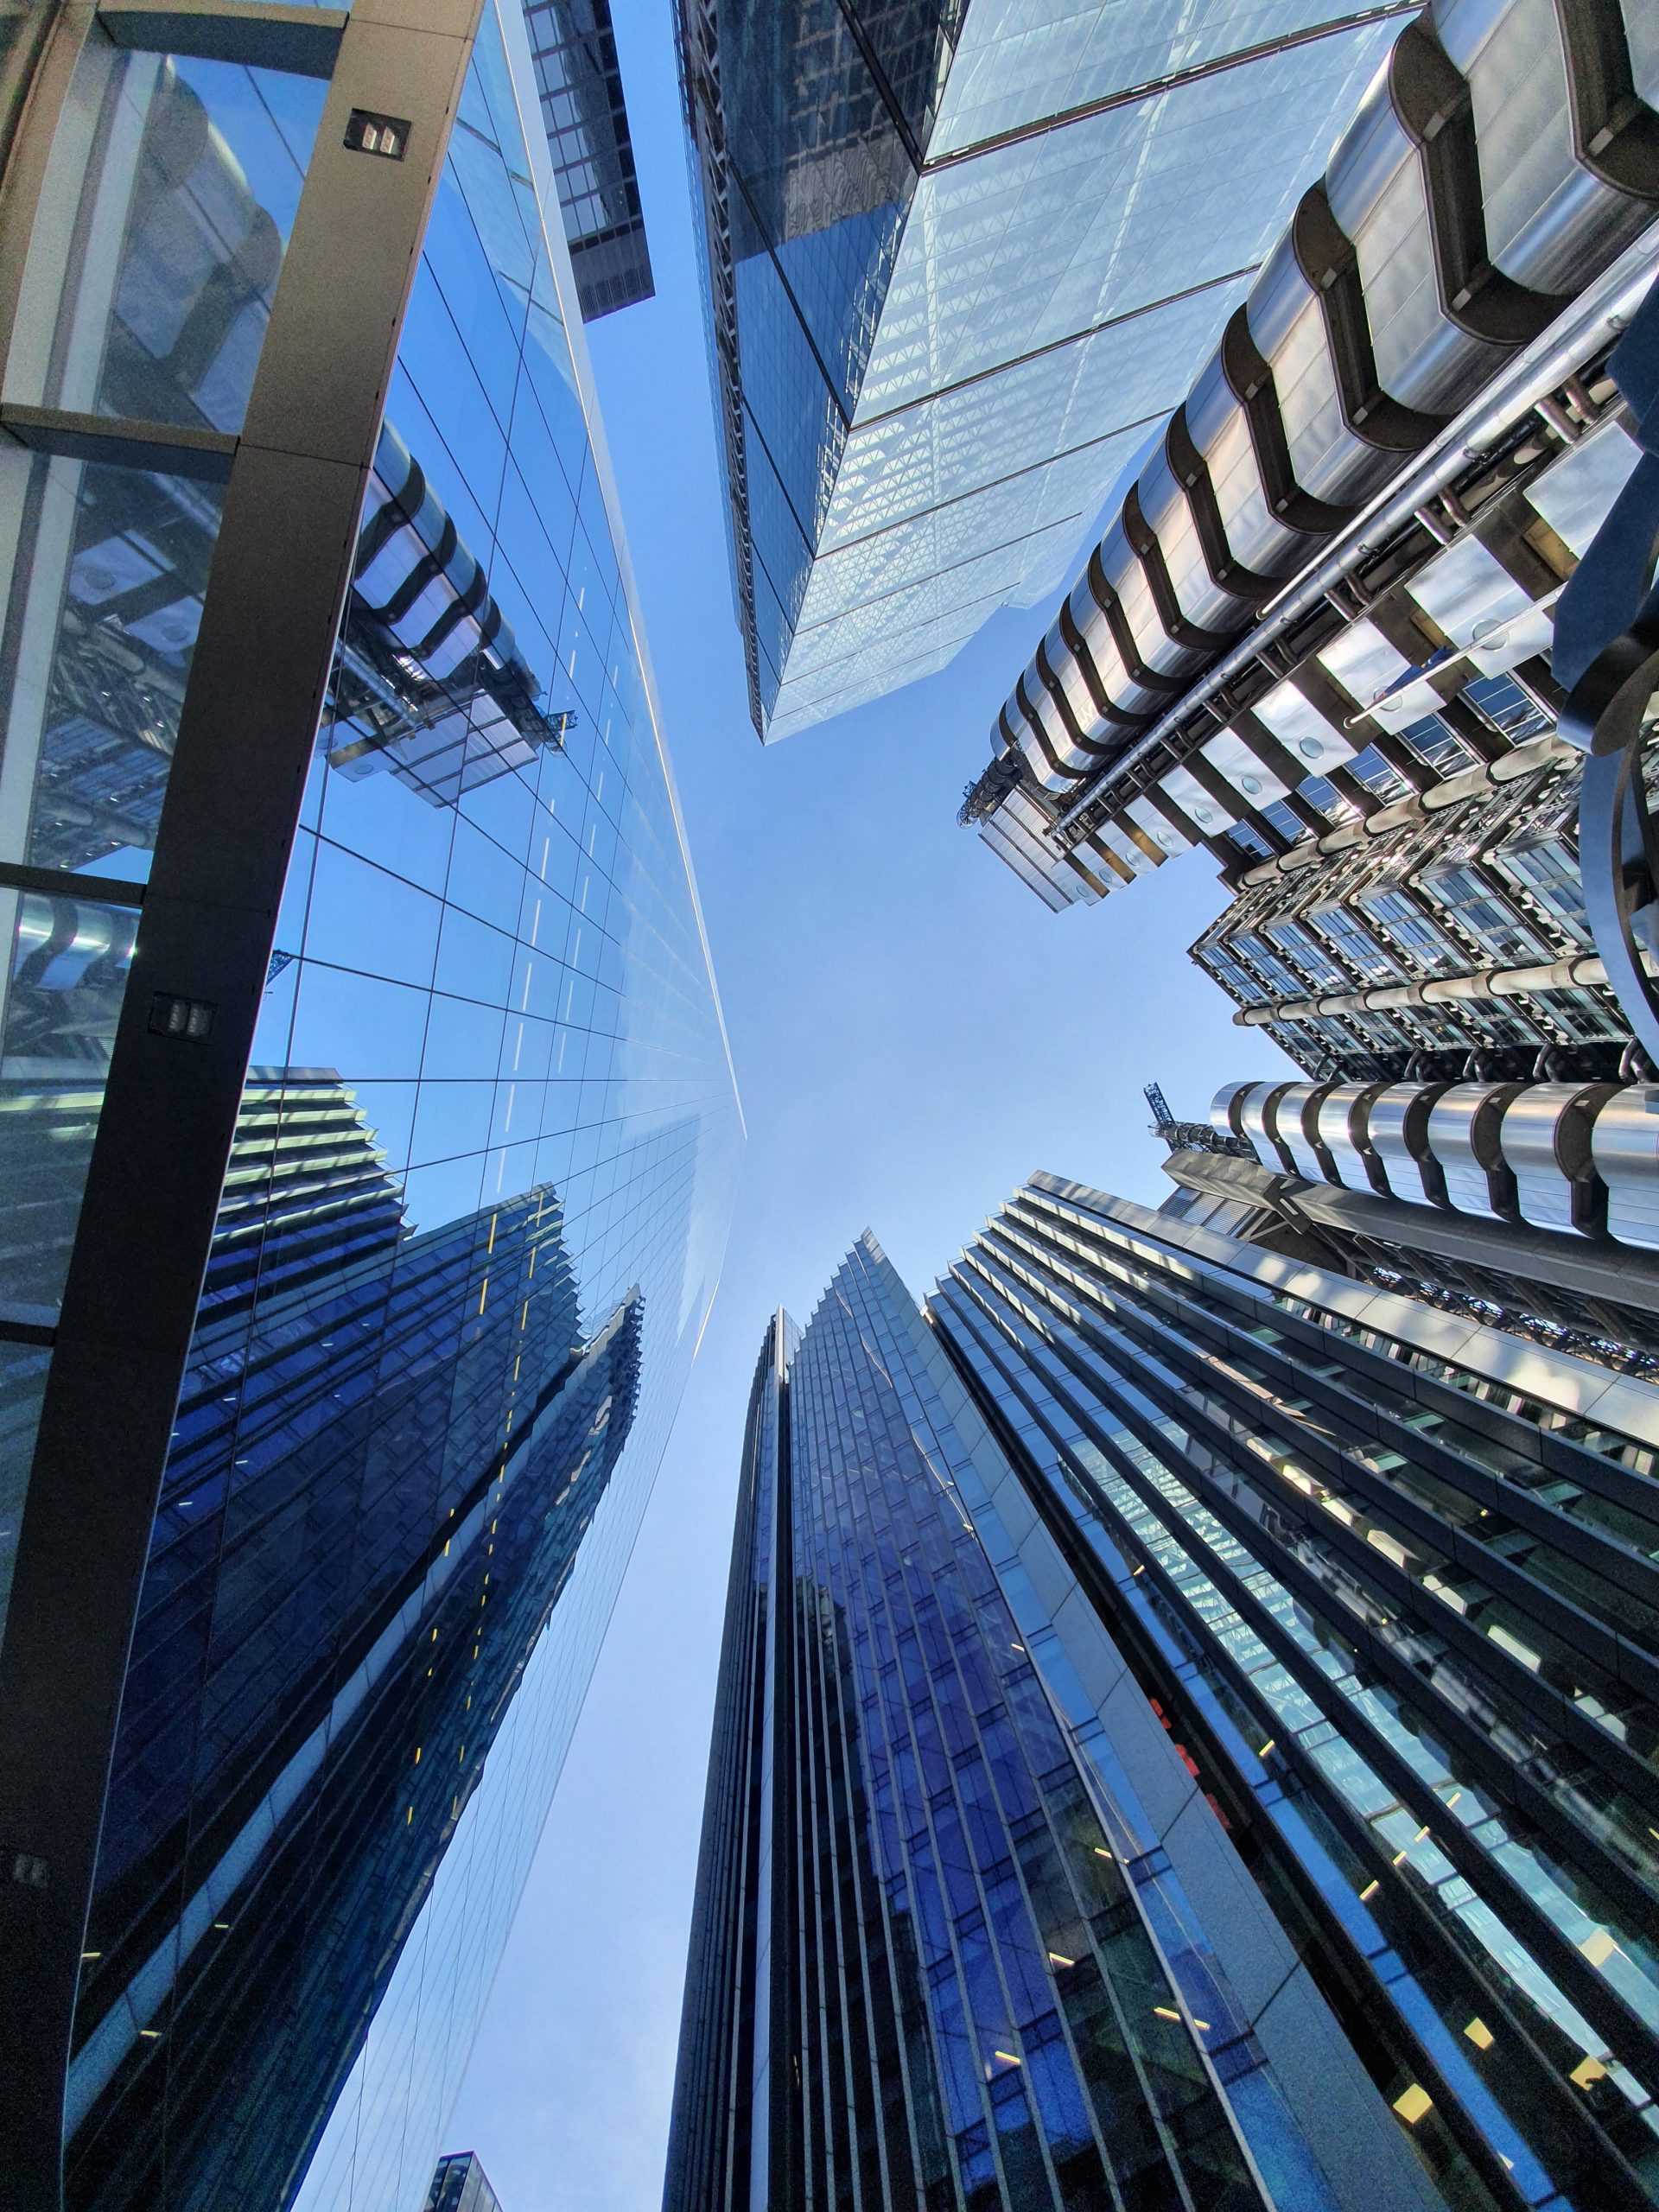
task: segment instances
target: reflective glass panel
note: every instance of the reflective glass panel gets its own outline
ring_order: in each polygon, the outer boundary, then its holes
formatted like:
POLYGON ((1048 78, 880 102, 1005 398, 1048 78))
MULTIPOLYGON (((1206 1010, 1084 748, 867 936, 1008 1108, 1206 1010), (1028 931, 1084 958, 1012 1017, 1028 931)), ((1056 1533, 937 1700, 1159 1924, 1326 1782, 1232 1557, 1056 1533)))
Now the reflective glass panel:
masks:
POLYGON ((32 247, 24 289, 35 341, 16 349, 8 372, 8 398, 81 412, 231 433, 242 423, 327 88, 320 80, 243 65, 124 50, 93 38, 82 55, 53 148, 44 215, 32 247))
POLYGON ((54 1323, 67 1271, 113 1039, 128 976, 138 918, 135 910, 82 899, 0 887, 0 914, 9 924, 10 952, 0 1029, 0 1305, 9 1313, 41 1326, 54 1323))
POLYGON ((564 316, 571 282, 537 112, 520 18, 486 9, 434 205, 367 486, 347 606, 309 774, 154 1535, 115 1763, 71 2075, 70 2199, 89 2211, 416 2209, 715 1284, 731 1191, 739 1119, 700 915, 564 316))

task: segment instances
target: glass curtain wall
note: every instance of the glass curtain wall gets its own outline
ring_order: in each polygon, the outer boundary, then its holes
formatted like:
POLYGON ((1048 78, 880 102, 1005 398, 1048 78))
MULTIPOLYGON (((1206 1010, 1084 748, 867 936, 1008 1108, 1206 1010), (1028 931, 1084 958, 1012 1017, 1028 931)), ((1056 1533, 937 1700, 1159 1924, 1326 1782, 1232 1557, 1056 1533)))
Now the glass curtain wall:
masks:
MULTIPOLYGON (((715 1284, 741 1128, 691 869, 628 587, 523 24, 516 8, 486 6, 427 232, 378 441, 145 1574, 83 1966, 66 2147, 77 2208, 266 2206, 307 2205, 416 2207, 715 1284)), ((61 121, 28 270, 7 401, 169 427, 177 463, 0 454, 9 601, 0 655, 0 899, 10 938, 0 1092, 0 1596, 26 1498, 29 1455, 219 527, 220 494, 279 287, 327 84, 301 73, 120 48, 90 39, 61 121)))
MULTIPOLYGON (((2 1624, 41 1389, 137 932, 139 896, 155 842, 219 519, 222 487, 208 473, 221 455, 175 454, 174 467, 131 467, 26 449, 9 441, 0 460, 0 569, 7 613, 0 644, 0 860, 40 873, 36 888, 0 882, 0 922, 8 948, 0 1027, 0 1620, 2 1624)), ((53 150, 41 220, 24 281, 6 397, 21 404, 168 426, 209 442, 233 437, 243 420, 327 87, 319 81, 270 69, 121 49, 103 40, 88 41, 53 150)))
POLYGON ((1649 1387, 1047 1175, 1019 1192, 939 1285, 929 1318, 1160 1715, 1449 2206, 1647 2205, 1659 2197, 1659 1956, 1652 1942, 1659 1888, 1659 1398, 1649 1387))
POLYGON ((666 2198, 671 2212, 809 2202, 976 2212, 1255 2206, 1271 2201, 1235 2126, 1206 2039, 1221 2016, 1194 2018, 1013 1611, 1002 1529, 940 1389, 942 1366, 915 1306, 868 1236, 844 1262, 798 1343, 769 1338, 752 1402, 666 2198))
POLYGON ((797 10, 761 0, 680 0, 687 95, 702 178, 711 348, 722 411, 738 592, 749 661, 752 714, 763 730, 776 699, 961 15, 960 0, 817 0, 797 10))

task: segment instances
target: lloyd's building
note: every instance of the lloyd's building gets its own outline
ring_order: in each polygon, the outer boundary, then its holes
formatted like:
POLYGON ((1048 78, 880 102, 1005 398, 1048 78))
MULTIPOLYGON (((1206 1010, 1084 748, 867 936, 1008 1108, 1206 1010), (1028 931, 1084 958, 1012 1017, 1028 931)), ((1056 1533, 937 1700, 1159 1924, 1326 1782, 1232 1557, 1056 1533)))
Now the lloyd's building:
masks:
MULTIPOLYGON (((628 178, 609 94, 565 114, 556 10, 538 12, 538 65, 516 6, 127 5, 8 12, 0 92, 0 908, 7 936, 0 1082, 0 2202, 16 2209, 416 2208, 714 1287, 741 1126, 713 980, 618 529, 545 128, 561 118, 560 177, 628 178)), ((595 311, 617 304, 618 272, 589 258, 595 311)))

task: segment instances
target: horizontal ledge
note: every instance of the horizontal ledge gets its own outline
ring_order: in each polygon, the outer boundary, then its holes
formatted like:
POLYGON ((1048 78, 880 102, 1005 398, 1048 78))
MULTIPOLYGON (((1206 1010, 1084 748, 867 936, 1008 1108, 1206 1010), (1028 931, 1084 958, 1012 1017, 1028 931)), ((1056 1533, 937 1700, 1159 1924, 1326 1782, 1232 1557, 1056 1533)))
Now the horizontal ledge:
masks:
POLYGON ((137 909, 143 905, 147 886, 138 881, 92 875, 77 875, 63 870, 0 861, 0 889, 22 890, 54 897, 67 897, 137 909))
POLYGON ((112 466, 151 470, 213 482, 227 481, 238 444, 237 438, 215 431, 7 403, 0 405, 0 428, 24 447, 58 456, 112 466))
POLYGON ((96 19, 114 44, 125 50, 175 54, 199 59, 226 61, 326 79, 332 76, 348 18, 345 11, 302 5, 264 4, 263 0, 104 0, 96 19))
POLYGON ((57 1333, 54 1307, 0 1300, 0 1341, 49 1349, 54 1345, 57 1333))

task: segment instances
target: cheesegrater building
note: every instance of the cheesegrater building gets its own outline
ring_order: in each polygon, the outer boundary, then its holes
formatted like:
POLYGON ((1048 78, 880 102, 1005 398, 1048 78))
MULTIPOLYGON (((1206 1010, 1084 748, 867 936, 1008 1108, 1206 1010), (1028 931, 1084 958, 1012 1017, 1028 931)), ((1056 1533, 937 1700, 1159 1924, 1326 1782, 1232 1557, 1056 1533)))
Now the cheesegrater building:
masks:
POLYGON ((1345 6, 1325 0, 1225 0, 1201 10, 1055 8, 1039 0, 680 0, 683 82, 700 190, 709 344, 726 471, 734 578, 755 728, 768 740, 816 724, 941 668, 1001 606, 1033 606, 1062 583, 1121 474, 1185 391, 1192 361, 1212 343, 1330 143, 1411 9, 1393 0, 1345 6))
POLYGON ((547 10, 536 60, 517 5, 322 8, 121 5, 7 13, 0 135, 0 915, 9 942, 0 1038, 0 2203, 21 2212, 416 2212, 717 1277, 741 1128, 730 1064, 586 366, 581 308, 624 277, 626 195, 600 220, 626 144, 605 10, 568 18, 587 80, 560 110, 547 10), (560 216, 589 154, 588 208, 560 216), (556 178, 546 127, 569 124, 556 178))
POLYGON ((1656 1705, 1659 1690, 1659 1390, 1219 1231, 1191 1217, 1185 1191, 1157 1211, 1039 1174, 993 1219, 919 1310, 872 1238, 855 1246, 804 1333, 780 1314, 769 1329, 750 1400, 664 2199, 666 2212, 760 2212, 760 2207, 1141 2208, 1649 2206, 1659 2200, 1656 1705))

